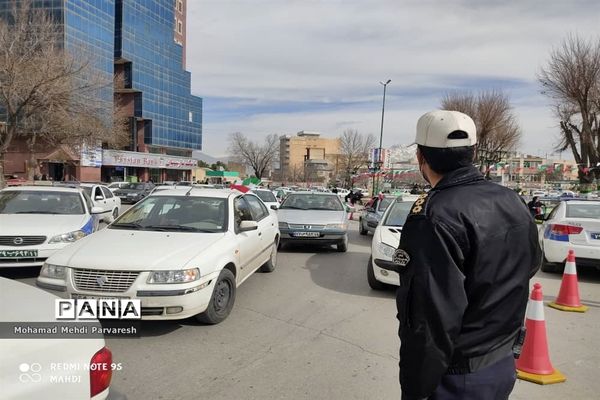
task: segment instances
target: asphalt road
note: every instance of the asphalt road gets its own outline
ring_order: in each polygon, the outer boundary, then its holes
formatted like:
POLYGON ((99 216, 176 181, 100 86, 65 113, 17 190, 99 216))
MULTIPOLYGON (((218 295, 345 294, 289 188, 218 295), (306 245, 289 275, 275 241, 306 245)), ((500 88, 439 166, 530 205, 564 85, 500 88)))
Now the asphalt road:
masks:
MULTIPOLYGON (((178 322, 143 322, 143 337, 135 339, 107 339, 115 361, 123 363, 123 370, 113 373, 113 384, 131 399, 342 399, 399 399, 397 322, 394 290, 374 293, 366 282, 366 265, 369 255, 371 237, 358 236, 356 223, 352 223, 348 253, 338 253, 332 249, 293 248, 280 252, 277 269, 271 274, 255 273, 238 289, 235 307, 227 320, 217 326, 204 326, 191 319, 178 322)), ((600 349, 598 335, 600 331, 600 271, 580 271, 580 297, 590 308, 586 314, 566 313, 545 307, 552 362, 567 376, 567 383, 545 386, 518 381, 511 399, 595 399, 600 391, 600 349)), ((560 275, 540 273, 532 280, 542 284, 546 298, 550 300, 558 293, 560 275)), ((19 272, 11 276, 32 283, 34 272, 19 272)))

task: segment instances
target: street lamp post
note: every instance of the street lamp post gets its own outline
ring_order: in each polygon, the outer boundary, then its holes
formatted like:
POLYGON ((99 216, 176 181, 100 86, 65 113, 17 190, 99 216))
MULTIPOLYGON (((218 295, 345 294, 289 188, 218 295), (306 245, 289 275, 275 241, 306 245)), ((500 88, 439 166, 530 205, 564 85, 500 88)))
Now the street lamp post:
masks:
POLYGON ((373 196, 377 195, 379 183, 379 172, 383 163, 382 158, 382 149, 383 133, 384 119, 385 105, 386 91, 387 85, 392 81, 389 78, 385 83, 381 81, 379 82, 383 87, 383 96, 382 109, 381 124, 379 145, 377 161, 374 160, 374 164, 373 189, 373 196), (377 177, 377 183, 376 183, 375 177, 377 177))

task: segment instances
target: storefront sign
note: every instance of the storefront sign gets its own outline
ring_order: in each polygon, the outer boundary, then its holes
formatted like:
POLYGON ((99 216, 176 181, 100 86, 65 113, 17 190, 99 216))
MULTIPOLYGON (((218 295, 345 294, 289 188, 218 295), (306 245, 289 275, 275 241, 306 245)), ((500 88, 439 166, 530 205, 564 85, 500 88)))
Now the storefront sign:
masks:
POLYGON ((193 159, 182 157, 158 154, 111 150, 103 150, 102 154, 103 160, 102 164, 109 166, 142 167, 140 168, 161 168, 168 169, 189 170, 197 166, 197 161, 193 159))
POLYGON ((84 145, 81 149, 80 164, 81 166, 90 167, 94 167, 98 168, 102 166, 102 156, 103 158, 102 148, 99 146, 92 146, 94 147, 84 145))

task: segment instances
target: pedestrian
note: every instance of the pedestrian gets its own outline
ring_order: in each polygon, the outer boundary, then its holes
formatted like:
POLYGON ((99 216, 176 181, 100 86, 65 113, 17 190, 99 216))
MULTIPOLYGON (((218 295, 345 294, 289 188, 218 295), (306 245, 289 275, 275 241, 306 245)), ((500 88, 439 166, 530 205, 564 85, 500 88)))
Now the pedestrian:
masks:
POLYGON ((542 203, 539 201, 539 197, 535 195, 531 201, 527 203, 531 216, 535 218, 535 216, 541 214, 542 207, 542 203))
POLYGON ((334 185, 332 189, 332 193, 337 194, 338 194, 339 191, 338 190, 336 186, 334 185))
POLYGON ((476 127, 470 116, 454 111, 433 111, 422 116, 418 121, 416 134, 417 158, 422 176, 432 187, 415 202, 403 227, 400 244, 393 257, 400 276, 400 286, 397 293, 400 346, 400 382, 403 400, 422 399, 447 400, 507 400, 516 381, 513 347, 522 336, 529 280, 539 268, 541 259, 537 228, 530 216, 526 206, 515 192, 486 180, 473 163, 476 141, 476 127))

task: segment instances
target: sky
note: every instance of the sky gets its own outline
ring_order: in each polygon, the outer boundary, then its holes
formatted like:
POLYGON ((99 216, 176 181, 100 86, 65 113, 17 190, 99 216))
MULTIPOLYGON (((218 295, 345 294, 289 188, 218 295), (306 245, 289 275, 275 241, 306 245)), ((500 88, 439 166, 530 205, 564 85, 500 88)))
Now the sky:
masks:
MULTIPOLYGON (((228 134, 239 131, 258 141, 270 133, 295 135, 300 130, 316 131, 327 137, 337 137, 348 128, 380 136, 383 87, 379 82, 391 79, 386 94, 383 147, 411 143, 414 139, 416 122, 421 114, 440 107, 440 99, 448 92, 501 89, 509 96, 522 129, 521 151, 542 156, 553 154, 559 131, 558 124, 552 115, 549 99, 541 94, 536 75, 549 58, 550 51, 571 33, 590 39, 600 37, 600 1, 596 0, 419 0, 413 1, 355 0, 188 0, 187 35, 187 69, 192 72, 192 93, 203 97, 203 151, 214 156, 228 156, 228 134)), ((564 151, 563 158, 571 156, 564 151)))

